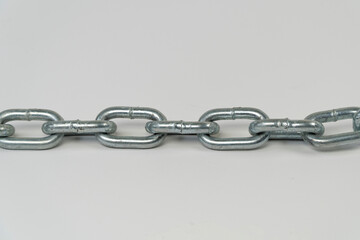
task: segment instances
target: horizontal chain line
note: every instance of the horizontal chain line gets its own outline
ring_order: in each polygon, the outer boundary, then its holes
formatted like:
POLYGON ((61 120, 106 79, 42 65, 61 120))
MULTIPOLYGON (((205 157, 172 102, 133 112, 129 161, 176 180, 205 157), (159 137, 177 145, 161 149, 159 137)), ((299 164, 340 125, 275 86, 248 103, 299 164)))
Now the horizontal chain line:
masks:
POLYGON ((341 108, 314 113, 301 120, 291 120, 287 118, 277 119, 272 119, 259 109, 246 107, 222 108, 209 110, 200 117, 199 121, 168 121, 164 115, 156 109, 145 107, 110 107, 99 113, 95 120, 72 120, 64 121, 62 117, 54 111, 43 109, 9 109, 0 113, 0 147, 5 149, 20 150, 41 150, 53 148, 60 144, 65 135, 94 135, 100 143, 107 147, 118 148, 125 148, 144 149, 157 147, 163 143, 167 135, 197 135, 201 144, 210 149, 217 150, 235 150, 254 149, 264 146, 270 139, 293 140, 302 140, 317 148, 324 149, 331 149, 360 143, 360 107, 354 107, 341 108), (115 135, 117 124, 110 120, 115 118, 132 119, 144 119, 151 120, 143 127, 151 135, 145 136, 125 136, 115 135), (238 120, 247 119, 252 120, 249 126, 250 136, 244 137, 222 138, 216 135, 220 130, 220 125, 215 121, 224 120, 238 120), (41 130, 48 136, 37 138, 24 138, 14 137, 15 128, 7 122, 18 121, 45 121, 41 130), (340 121, 346 119, 353 119, 353 132, 330 135, 324 135, 325 129, 323 123, 340 121))

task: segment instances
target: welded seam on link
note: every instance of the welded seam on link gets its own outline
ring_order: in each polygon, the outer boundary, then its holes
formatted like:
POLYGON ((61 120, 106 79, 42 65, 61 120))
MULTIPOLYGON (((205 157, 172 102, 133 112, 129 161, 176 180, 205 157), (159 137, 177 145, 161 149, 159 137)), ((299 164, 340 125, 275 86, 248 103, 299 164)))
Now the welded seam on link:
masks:
POLYGON ((334 122, 337 122, 338 120, 338 113, 335 108, 334 110, 333 108, 331 115, 334 122))
POLYGON ((179 121, 152 121, 147 123, 145 127, 147 132, 152 133, 177 134, 183 135, 188 134, 188 135, 197 134, 214 134, 218 133, 219 129, 219 125, 217 123, 213 122, 188 122, 181 120, 179 121))
POLYGON ((321 136, 324 132, 324 126, 320 122, 308 120, 291 120, 288 118, 284 119, 269 119, 259 120, 253 121, 250 125, 249 129, 250 133, 254 135, 259 133, 266 132, 270 132, 270 139, 289 140, 302 140, 302 136, 301 133, 305 132, 309 133, 313 133, 321 136))
POLYGON ((111 121, 98 121, 100 120, 86 121, 75 120, 73 121, 55 121, 44 123, 42 129, 45 134, 52 134, 61 133, 69 135, 73 134, 78 135, 84 134, 86 135, 100 133, 114 133, 116 130, 116 124, 111 121))

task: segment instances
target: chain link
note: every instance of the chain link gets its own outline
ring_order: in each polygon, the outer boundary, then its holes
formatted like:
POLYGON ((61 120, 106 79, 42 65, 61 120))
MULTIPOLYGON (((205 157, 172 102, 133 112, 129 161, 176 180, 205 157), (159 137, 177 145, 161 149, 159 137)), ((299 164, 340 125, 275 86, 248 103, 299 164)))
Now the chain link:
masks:
POLYGON ((318 148, 324 149, 329 148, 333 148, 345 145, 352 145, 360 142, 360 133, 359 129, 357 125, 358 123, 357 118, 360 108, 354 107, 349 107, 347 108, 343 108, 325 111, 314 113, 306 117, 305 119, 310 120, 314 120, 323 123, 331 122, 335 122, 339 120, 349 119, 353 119, 353 132, 337 134, 327 136, 319 135, 315 135, 308 133, 304 133, 303 136, 304 140, 308 142, 312 145, 318 148))
POLYGON ((266 132, 270 132, 270 139, 291 140, 302 140, 302 133, 312 133, 318 135, 322 135, 325 129, 323 125, 319 122, 312 120, 290 120, 288 118, 284 119, 272 119, 258 120, 251 123, 249 129, 250 133, 254 135, 259 133, 266 132))
MULTIPOLYGON (((100 134, 96 134, 98 141, 105 146, 115 148, 135 148, 140 149, 153 148, 159 146, 164 140, 167 134, 153 134, 149 136, 140 137, 130 136, 118 136, 111 134, 106 134, 102 133, 100 134)), ((112 107, 104 110, 95 118, 99 121, 108 120, 116 118, 139 119, 146 119, 156 121, 165 121, 166 117, 162 113, 157 110, 151 108, 141 107, 112 107)))
MULTIPOLYGON (((206 147, 210 149, 217 150, 239 150, 252 149, 260 147, 268 141, 269 137, 269 133, 266 132, 249 137, 227 138, 223 138, 215 137, 205 134, 199 134, 199 139, 202 144, 206 147)), ((247 119, 254 120, 267 119, 268 117, 266 114, 259 110, 254 108, 239 108, 223 108, 215 109, 208 111, 202 115, 199 121, 203 122, 210 121, 224 120, 247 119)))
POLYGON ((148 122, 145 127, 148 132, 151 133, 177 134, 183 135, 200 134, 215 134, 219 132, 219 128, 220 128, 218 124, 214 122, 194 122, 174 121, 151 121, 153 122, 148 122))
POLYGON ((331 149, 360 143, 360 108, 356 107, 343 108, 313 113, 303 120, 277 119, 269 119, 265 113, 255 108, 222 108, 209 110, 200 117, 199 121, 167 121, 165 116, 159 110, 143 107, 112 107, 101 111, 95 120, 85 121, 78 120, 70 121, 64 121, 62 117, 54 111, 43 109, 14 109, 6 110, 0 113, 0 147, 6 149, 40 150, 53 148, 61 143, 64 135, 95 135, 99 142, 107 147, 120 148, 132 148, 143 149, 156 147, 162 144, 168 134, 176 135, 190 134, 197 135, 200 141, 205 147, 216 150, 230 150, 253 149, 263 146, 269 139, 302 140, 319 149, 331 149), (221 120, 234 120, 236 119, 246 119, 253 120, 249 127, 250 137, 222 138, 216 135, 220 130, 220 126, 215 122, 221 120), (116 118, 137 119, 146 119, 151 121, 145 124, 145 130, 152 135, 146 136, 122 136, 116 135, 117 125, 111 120, 116 118), (48 136, 36 138, 22 138, 13 136, 16 129, 7 122, 18 121, 45 121, 41 130, 48 136), (324 135, 325 129, 323 123, 334 122, 346 119, 353 119, 353 132, 328 135, 324 135))
MULTIPOLYGON (((0 137, 0 147, 7 149, 16 150, 40 150, 49 149, 54 147, 58 145, 61 141, 64 135, 62 134, 53 134, 48 136, 39 138, 29 138, 7 137, 0 137)), ((50 110, 38 109, 10 109, 0 113, 0 125, 8 122, 17 120, 24 121, 31 121, 35 120, 42 121, 62 121, 63 119, 60 115, 50 110)))
POLYGON ((113 133, 116 131, 117 127, 115 123, 111 121, 84 121, 76 120, 74 121, 53 121, 44 123, 42 127, 42 131, 46 134, 52 134, 61 133, 67 135, 90 135, 98 133, 113 133))

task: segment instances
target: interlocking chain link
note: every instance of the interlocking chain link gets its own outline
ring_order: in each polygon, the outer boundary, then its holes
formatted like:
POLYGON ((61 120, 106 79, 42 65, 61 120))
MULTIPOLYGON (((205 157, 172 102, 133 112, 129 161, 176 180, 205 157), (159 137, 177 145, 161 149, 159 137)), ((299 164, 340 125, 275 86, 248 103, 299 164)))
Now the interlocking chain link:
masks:
MULTIPOLYGON (((64 134, 53 134, 48 136, 39 138, 20 138, 8 136, 6 137, 0 137, 0 147, 7 149, 16 150, 41 150, 53 148, 59 144, 63 138, 64 134)), ((61 121, 64 119, 58 114, 50 110, 34 109, 10 109, 0 113, 0 125, 8 122, 17 120, 24 121, 40 120, 41 121, 61 121)))
POLYGON ((284 119, 272 119, 258 120, 251 123, 249 130, 252 135, 257 134, 263 132, 270 132, 270 139, 293 140, 302 140, 302 133, 312 133, 318 135, 322 135, 324 132, 324 126, 319 122, 312 120, 290 120, 288 118, 284 119))
POLYGON ((356 107, 349 107, 347 108, 343 108, 325 111, 315 113, 310 115, 305 118, 308 120, 313 120, 317 121, 321 123, 331 122, 335 122, 339 120, 349 119, 353 119, 353 132, 337 134, 333 135, 326 136, 320 135, 313 135, 308 133, 304 133, 303 136, 304 140, 308 142, 312 145, 319 148, 332 148, 345 145, 350 145, 360 143, 360 132, 358 126, 358 118, 360 109, 356 107))
POLYGON ((43 124, 42 129, 44 133, 49 135, 59 133, 69 135, 90 135, 98 133, 113 133, 116 131, 117 127, 115 123, 111 121, 84 121, 76 120, 74 121, 54 121, 48 122, 43 124))
MULTIPOLYGON (((199 137, 200 142, 206 147, 210 149, 217 150, 235 150, 252 149, 260 147, 268 141, 269 137, 269 133, 265 132, 266 133, 255 134, 250 137, 226 138, 213 137, 213 136, 206 134, 200 134, 199 137)), ((215 109, 208 111, 202 115, 199 121, 202 122, 208 121, 227 120, 244 119, 257 120, 268 119, 268 116, 260 110, 253 108, 222 108, 218 109, 215 109)))
POLYGON ((287 118, 280 119, 276 118, 270 119, 261 109, 242 107, 212 109, 203 114, 198 121, 168 121, 162 113, 155 109, 144 107, 110 107, 99 113, 95 120, 82 121, 76 120, 64 121, 62 117, 54 111, 43 109, 14 109, 6 110, 0 113, 0 147, 5 149, 20 150, 41 150, 53 148, 60 144, 64 136, 71 135, 95 135, 99 142, 105 146, 115 148, 127 148, 144 149, 157 147, 162 144, 167 135, 197 135, 201 143, 207 148, 217 150, 235 150, 254 149, 263 146, 269 139, 286 140, 303 140, 316 148, 325 149, 331 149, 360 143, 360 108, 356 107, 343 108, 313 113, 302 120, 291 120, 287 118), (223 138, 216 136, 220 130, 220 126, 215 122, 221 120, 235 120, 238 119, 246 119, 253 120, 249 126, 250 137, 243 137, 223 138), (145 130, 151 135, 145 136, 120 136, 116 134, 117 126, 111 119, 117 118, 138 119, 151 120, 145 124, 145 130), (15 128, 8 122, 19 121, 45 121, 41 130, 48 136, 36 138, 22 138, 14 136, 15 128), (353 119, 353 132, 329 135, 324 135, 325 129, 323 123, 334 122, 346 119, 353 119))
POLYGON ((151 121, 153 122, 148 122, 145 127, 148 132, 151 133, 177 134, 181 135, 202 134, 215 134, 219 132, 219 126, 217 123, 213 122, 195 122, 173 121, 151 121))
MULTIPOLYGON (((140 137, 136 136, 118 136, 111 134, 102 133, 100 134, 96 134, 98 141, 105 146, 115 148, 133 148, 140 149, 153 148, 159 146, 164 140, 167 134, 153 134, 149 136, 140 137)), ((141 107, 112 107, 104 110, 95 118, 99 121, 108 120, 116 118, 139 119, 146 119, 154 121, 165 121, 166 117, 162 113, 157 110, 151 108, 141 107)))

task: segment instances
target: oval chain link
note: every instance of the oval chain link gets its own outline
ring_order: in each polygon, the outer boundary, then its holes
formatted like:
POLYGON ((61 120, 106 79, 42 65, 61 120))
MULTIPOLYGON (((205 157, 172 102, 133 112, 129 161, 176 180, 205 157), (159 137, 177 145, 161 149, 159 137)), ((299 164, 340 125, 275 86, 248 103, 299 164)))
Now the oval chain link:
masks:
MULTIPOLYGON (((115 148, 133 148, 140 149, 153 148, 159 146, 164 140, 167 134, 153 134, 149 136, 140 137, 136 136, 118 136, 110 134, 96 134, 97 139, 105 146, 115 148)), ((155 121, 165 121, 166 117, 162 113, 157 110, 151 108, 141 107, 112 107, 104 110, 97 116, 97 120, 108 120, 116 118, 139 119, 147 119, 155 121)))
POLYGON ((42 131, 46 134, 52 134, 61 133, 67 135, 90 135, 98 133, 114 133, 117 128, 115 123, 111 121, 85 121, 76 120, 72 121, 55 121, 44 123, 42 127, 42 131))
POLYGON ((217 123, 213 122, 195 122, 175 121, 151 121, 153 122, 148 122, 146 125, 146 130, 150 133, 154 133, 177 134, 184 135, 199 134, 215 134, 219 132, 219 126, 217 123))
MULTIPOLYGON (((262 133, 254 136, 247 137, 229 138, 223 138, 215 137, 205 134, 199 134, 199 139, 202 144, 206 147, 215 150, 236 150, 253 149, 258 148, 265 144, 269 138, 269 133, 262 133)), ((269 117, 259 109, 251 108, 245 108, 237 107, 235 108, 222 108, 210 110, 203 114, 199 121, 205 122, 212 121, 225 120, 246 119, 255 120, 266 119, 269 117)))
POLYGON ((304 119, 310 120, 314 120, 323 123, 331 122, 335 122, 339 120, 349 119, 353 119, 353 126, 354 132, 343 133, 325 136, 320 136, 309 133, 303 133, 303 137, 305 141, 318 148, 326 149, 327 148, 334 148, 346 145, 352 145, 360 142, 360 134, 359 129, 357 126, 358 122, 357 119, 359 112, 360 108, 356 107, 350 107, 346 108, 341 108, 337 109, 318 112, 311 114, 304 119))
POLYGON ((270 139, 289 140, 303 140, 302 133, 313 133, 317 135, 322 135, 324 132, 324 126, 319 122, 312 120, 290 120, 288 118, 284 119, 273 119, 257 120, 251 123, 249 129, 250 133, 254 135, 259 133, 266 132, 270 132, 270 139))
MULTIPOLYGON (((36 138, 28 138, 6 137, 0 137, 0 147, 7 149, 16 150, 40 150, 49 149, 54 147, 58 145, 61 141, 64 135, 62 134, 55 134, 44 137, 36 138)), ((59 121, 63 120, 61 116, 55 112, 50 110, 40 109, 10 109, 0 113, 0 125, 8 122, 17 120, 24 121, 31 121, 35 120, 42 121, 59 121)))

